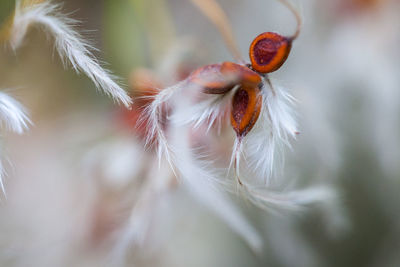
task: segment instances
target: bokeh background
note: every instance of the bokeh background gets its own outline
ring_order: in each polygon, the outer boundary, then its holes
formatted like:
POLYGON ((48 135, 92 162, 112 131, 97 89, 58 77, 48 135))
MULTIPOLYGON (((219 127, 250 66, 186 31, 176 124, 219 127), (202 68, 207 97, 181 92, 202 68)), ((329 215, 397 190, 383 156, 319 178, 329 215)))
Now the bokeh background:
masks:
MULTIPOLYGON (((178 190, 168 197, 169 207, 154 220, 150 241, 140 246, 129 246, 126 266, 339 266, 400 266, 400 49, 400 2, 396 0, 306 0, 295 1, 305 19, 302 34, 295 43, 289 60, 279 71, 270 75, 280 84, 285 85, 298 100, 297 107, 301 134, 288 153, 283 175, 302 185, 321 183, 328 184, 339 192, 338 205, 308 208, 305 212, 293 214, 266 212, 234 198, 266 241, 262 253, 256 254, 220 220, 192 200, 184 190, 178 190)), ((3 196, 0 205, 0 266, 117 266, 108 259, 118 241, 112 237, 121 227, 139 190, 137 179, 147 169, 155 168, 158 163, 150 161, 134 128, 121 119, 121 109, 105 96, 97 93, 90 80, 64 68, 53 48, 53 44, 40 29, 31 28, 23 47, 15 53, 7 46, 2 46, 0 53, 0 88, 13 95, 27 107, 34 124, 28 132, 20 136, 2 132, 2 146, 7 172, 6 181, 7 199, 3 196)), ((136 67, 147 67, 167 78, 179 70, 232 59, 215 27, 188 0, 64 0, 63 11, 83 22, 76 27, 100 50, 94 54, 108 63, 108 68, 118 75, 129 91, 131 73, 136 67)), ((245 56, 253 37, 267 30, 289 35, 295 26, 294 17, 276 0, 219 0, 230 20, 241 51, 245 56)), ((4 22, 13 11, 14 1, 2 0, 0 4, 0 21, 4 22)))

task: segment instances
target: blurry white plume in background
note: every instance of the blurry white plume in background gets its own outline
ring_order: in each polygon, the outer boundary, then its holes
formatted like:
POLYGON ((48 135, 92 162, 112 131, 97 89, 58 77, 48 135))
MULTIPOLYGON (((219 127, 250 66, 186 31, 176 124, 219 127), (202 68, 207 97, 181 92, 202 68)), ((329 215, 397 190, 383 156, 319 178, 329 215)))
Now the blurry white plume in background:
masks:
MULTIPOLYGON (((14 132, 18 134, 22 134, 28 127, 31 122, 27 115, 24 107, 20 103, 10 96, 4 92, 0 92, 0 116, 1 126, 7 130, 14 132)), ((0 187, 5 195, 5 190, 3 182, 3 176, 4 174, 3 165, 0 158, 0 187)))
POLYGON ((48 1, 30 4, 19 0, 16 3, 16 8, 10 32, 10 42, 13 49, 17 49, 22 43, 30 26, 33 25, 39 26, 45 30, 47 34, 54 38, 55 46, 58 53, 65 64, 69 62, 77 73, 82 72, 88 76, 94 83, 96 87, 101 89, 115 100, 129 107, 131 103, 131 99, 123 89, 114 81, 115 77, 108 71, 101 67, 99 63, 90 51, 95 49, 75 31, 73 27, 79 22, 70 18, 59 12, 60 4, 53 4, 48 1))

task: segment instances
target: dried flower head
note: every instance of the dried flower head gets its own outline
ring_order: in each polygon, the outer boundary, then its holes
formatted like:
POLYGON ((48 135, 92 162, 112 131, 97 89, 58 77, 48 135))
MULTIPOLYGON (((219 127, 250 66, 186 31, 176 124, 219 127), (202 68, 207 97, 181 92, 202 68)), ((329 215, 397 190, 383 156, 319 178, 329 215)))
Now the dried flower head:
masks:
MULTIPOLYGON (((152 162, 157 160, 157 155, 154 150, 139 152, 149 158, 141 159, 145 164, 140 176, 134 179, 143 179, 143 184, 137 187, 137 196, 129 218, 119 233, 117 243, 112 254, 113 259, 120 261, 130 247, 154 246, 159 240, 153 240, 151 236, 160 226, 160 204, 171 209, 168 197, 176 193, 177 188, 182 186, 187 188, 192 198, 213 213, 246 242, 253 251, 260 252, 263 243, 258 232, 236 206, 232 203, 224 190, 219 189, 218 182, 214 178, 217 174, 213 169, 208 169, 209 163, 191 158, 192 150, 186 143, 198 142, 203 139, 202 134, 194 134, 191 127, 186 125, 175 132, 176 128, 173 124, 174 119, 167 118, 170 113, 173 117, 177 107, 173 111, 164 106, 157 111, 159 115, 158 124, 154 131, 162 133, 166 133, 165 137, 168 141, 169 148, 177 152, 174 156, 174 162, 179 163, 172 168, 164 158, 160 159, 159 168, 154 168, 152 162), (182 184, 178 183, 177 177, 197 177, 182 184), (176 136, 177 143, 173 139, 171 134, 176 136), (175 175, 179 171, 179 176, 175 175)), ((123 112, 128 120, 127 124, 132 131, 132 123, 137 122, 135 131, 142 138, 144 133, 144 126, 153 126, 151 116, 139 118, 143 113, 150 110, 143 110, 143 106, 152 106, 158 95, 163 94, 163 90, 156 88, 161 88, 171 78, 165 78, 165 74, 142 68, 134 70, 130 76, 130 82, 132 93, 136 100, 132 106, 131 110, 124 109, 123 112)), ((203 90, 205 96, 223 96, 225 93, 217 93, 222 88, 229 88, 232 81, 224 76, 213 77, 213 81, 206 82, 204 78, 199 79, 203 72, 208 73, 206 69, 201 68, 189 75, 190 71, 183 71, 188 74, 184 78, 191 80, 190 84, 203 83, 196 87, 210 90, 210 92, 203 90)), ((247 68, 233 63, 209 65, 208 69, 213 70, 218 74, 220 70, 238 81, 237 76, 230 72, 238 72, 237 66, 246 74, 256 74, 247 68)), ((168 76, 179 78, 182 72, 181 64, 174 64, 176 59, 167 58, 168 69, 168 76)), ((117 160, 124 151, 134 149, 126 144, 123 150, 119 144, 115 149, 115 153, 107 153, 107 164, 117 160)), ((158 142, 156 138, 151 139, 148 135, 148 142, 158 142)), ((132 166, 138 164, 138 160, 128 164, 132 166)), ((205 131, 203 127, 196 132, 205 131)), ((98 152, 96 151, 92 154, 98 156, 98 152)), ((160 64, 166 64, 161 60, 160 64)), ((179 57, 180 53, 174 55, 179 57)))
POLYGON ((253 41, 250 47, 250 57, 251 63, 252 68, 258 72, 263 73, 269 73, 278 70, 284 63, 288 57, 292 46, 292 39, 280 35, 276 33, 270 32, 265 32, 256 37, 253 41))
POLYGON ((262 96, 258 87, 242 87, 238 89, 233 97, 232 103, 231 120, 231 124, 237 135, 240 138, 244 137, 253 127, 257 121, 261 111, 262 103, 262 96))
MULTIPOLYGON (((221 10, 213 0, 200 1, 192 0, 219 28, 238 63, 226 62, 204 66, 196 70, 186 79, 177 84, 159 91, 152 102, 146 109, 147 119, 149 124, 148 143, 155 139, 158 146, 158 153, 159 159, 164 155, 176 174, 181 177, 187 183, 191 184, 193 180, 206 180, 213 184, 217 178, 212 173, 202 176, 209 164, 204 165, 192 148, 191 141, 181 137, 181 131, 187 131, 188 127, 195 130, 204 124, 208 130, 216 126, 220 129, 230 114, 231 125, 236 134, 236 139, 232 152, 231 166, 235 169, 235 176, 238 185, 253 203, 265 207, 271 205, 280 205, 286 207, 292 207, 323 199, 321 196, 332 197, 328 190, 315 190, 313 194, 309 194, 306 202, 299 198, 293 199, 288 195, 271 192, 265 188, 261 190, 259 181, 263 181, 264 187, 272 174, 277 152, 285 145, 289 145, 289 137, 295 137, 298 132, 292 109, 293 98, 284 90, 273 86, 267 74, 280 68, 287 58, 293 42, 299 35, 301 26, 301 18, 291 4, 285 0, 279 0, 284 4, 295 14, 297 21, 297 30, 291 37, 284 37, 275 33, 267 32, 256 37, 250 47, 250 64, 246 64, 237 53, 236 46, 232 42, 233 35, 227 26, 226 17, 221 15, 221 10), (167 118, 168 132, 161 127, 167 118), (245 155, 246 161, 240 162, 241 154, 245 155), (187 169, 198 169, 197 174, 187 169), (243 172, 239 172, 241 165, 245 166, 243 172), (168 115, 163 114, 168 106, 168 115), (185 158, 196 158, 190 162, 185 158)), ((301 192, 296 192, 296 196, 305 196, 301 192)))

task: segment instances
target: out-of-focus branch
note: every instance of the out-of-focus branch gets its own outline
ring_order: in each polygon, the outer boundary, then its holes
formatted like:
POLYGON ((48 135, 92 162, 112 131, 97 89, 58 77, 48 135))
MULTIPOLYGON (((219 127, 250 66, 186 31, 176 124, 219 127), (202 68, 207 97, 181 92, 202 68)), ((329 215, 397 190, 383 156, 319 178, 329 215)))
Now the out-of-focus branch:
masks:
POLYGON ((220 32, 225 42, 233 57, 238 61, 243 61, 242 57, 234 37, 232 29, 226 14, 218 3, 214 0, 191 0, 195 6, 197 6, 201 12, 213 22, 220 32))
POLYGON ((302 18, 299 13, 297 9, 292 5, 292 3, 287 0, 277 0, 280 2, 288 8, 292 13, 295 17, 297 23, 297 27, 295 32, 291 37, 292 40, 294 40, 299 36, 302 26, 302 18))
POLYGON ((150 51, 150 54, 153 65, 158 65, 161 59, 177 41, 177 36, 175 28, 166 0, 149 0, 145 1, 141 0, 130 0, 131 5, 132 5, 135 18, 144 28, 150 51))

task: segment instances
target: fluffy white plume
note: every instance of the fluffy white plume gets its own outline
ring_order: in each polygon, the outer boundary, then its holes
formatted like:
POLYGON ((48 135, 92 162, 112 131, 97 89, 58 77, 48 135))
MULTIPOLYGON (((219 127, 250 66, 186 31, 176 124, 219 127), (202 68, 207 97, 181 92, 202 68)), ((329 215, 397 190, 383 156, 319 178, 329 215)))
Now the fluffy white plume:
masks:
POLYGON ((298 131, 297 125, 291 105, 293 104, 294 99, 284 88, 275 87, 273 91, 265 81, 261 91, 263 98, 263 107, 259 118, 254 127, 244 139, 243 150, 245 157, 250 168, 255 170, 257 177, 267 183, 272 176, 275 165, 279 165, 279 160, 280 153, 285 145, 290 146, 289 137, 295 138, 298 131))
MULTIPOLYGON (((21 134, 28 129, 28 125, 32 123, 31 122, 26 113, 25 109, 20 103, 10 96, 3 92, 0 92, 0 119, 2 126, 8 130, 12 131, 16 133, 21 134)), ((3 178, 4 172, 2 164, 0 160, 0 185, 1 189, 5 194, 5 190, 2 178, 3 178)))
MULTIPOLYGON (((155 140, 158 144, 158 157, 165 156, 176 174, 180 177, 195 197, 210 208, 222 218, 237 232, 246 239, 254 249, 259 239, 252 229, 233 207, 219 188, 222 184, 221 175, 214 171, 211 164, 204 163, 193 149, 189 139, 190 130, 205 124, 209 130, 217 122, 221 120, 229 109, 235 89, 224 95, 199 95, 203 88, 190 82, 190 80, 185 80, 178 84, 160 91, 158 95, 154 96, 152 104, 147 107, 149 129, 148 142, 155 140)), ((231 165, 235 163, 235 174, 239 182, 237 187, 244 197, 263 209, 282 208, 291 210, 300 209, 309 204, 316 202, 330 201, 335 197, 335 193, 328 187, 316 187, 295 191, 285 191, 272 190, 266 186, 266 182, 271 176, 276 157, 280 149, 289 144, 289 137, 296 137, 297 127, 291 106, 294 100, 283 88, 276 90, 269 86, 268 81, 264 81, 264 85, 261 91, 263 99, 263 105, 260 117, 254 128, 242 141, 236 140, 233 150, 231 165), (239 166, 246 165, 242 173, 239 172, 239 166), (242 153, 245 159, 240 163, 239 158, 242 153), (259 180, 264 180, 261 184, 259 180)), ((233 183, 225 183, 226 189, 234 191, 233 183)))
POLYGON ((20 103, 10 96, 3 92, 0 92, 0 119, 3 127, 4 127, 8 130, 12 131, 16 133, 21 134, 28 129, 28 125, 32 123, 31 122, 27 115, 24 107, 20 103))
POLYGON ((188 100, 190 94, 196 91, 200 87, 196 86, 192 86, 185 81, 174 86, 164 89, 154 98, 154 100, 147 110, 149 121, 149 140, 155 137, 158 143, 159 157, 165 156, 176 174, 183 182, 193 197, 212 211, 228 224, 230 228, 241 236, 249 245, 255 251, 260 251, 262 244, 260 237, 254 229, 234 206, 229 201, 227 197, 219 187, 217 176, 212 170, 209 165, 196 158, 190 145, 189 134, 189 125, 180 123, 173 120, 168 124, 168 140, 161 123, 163 109, 173 108, 172 114, 170 118, 183 118, 179 114, 186 113, 191 104, 188 100))
POLYGON ((240 181, 239 190, 242 191, 246 198, 259 207, 266 209, 276 208, 294 210, 302 209, 307 205, 314 203, 329 201, 333 200, 336 196, 335 192, 329 187, 312 187, 301 190, 292 191, 284 190, 273 190, 267 187, 275 166, 281 163, 277 159, 281 156, 281 161, 283 161, 282 149, 286 145, 290 147, 289 137, 295 138, 297 131, 297 125, 291 105, 293 104, 294 100, 285 90, 284 88, 278 87, 273 88, 269 81, 264 81, 261 91, 263 99, 263 104, 260 116, 254 127, 242 141, 243 145, 237 139, 233 149, 231 164, 235 163, 235 174, 240 181), (239 163, 239 158, 242 153, 244 160, 239 163))
MULTIPOLYGON (((236 140, 233 150, 231 165, 235 164, 235 174, 240 179, 239 188, 246 198, 260 207, 267 208, 301 209, 305 205, 326 200, 331 200, 334 196, 334 192, 324 187, 319 187, 296 191, 285 191, 271 190, 266 187, 266 182, 272 176, 273 168, 277 163, 276 159, 284 145, 289 145, 289 137, 296 137, 297 127, 291 106, 294 100, 283 88, 272 89, 265 80, 262 90, 263 105, 260 117, 255 126, 246 137, 242 140, 243 144, 236 140), (240 163, 239 158, 242 153, 245 159, 240 163), (243 170, 239 173, 239 164, 243 170)), ((213 195, 214 185, 221 182, 220 175, 212 171, 212 166, 202 163, 191 149, 189 141, 181 132, 188 131, 188 128, 195 128, 201 125, 207 125, 208 129, 213 126, 216 121, 220 120, 229 108, 234 90, 224 95, 212 95, 205 98, 196 104, 192 104, 197 92, 201 92, 202 88, 187 81, 183 81, 175 86, 169 87, 159 92, 154 98, 152 103, 147 109, 149 128, 148 142, 155 139, 158 144, 158 157, 165 156, 176 173, 184 178, 185 184, 189 185, 195 196, 199 190, 204 190, 203 195, 213 195), (164 132, 163 119, 168 121, 168 133, 164 132), (165 115, 166 110, 172 114, 165 115)), ((228 190, 234 191, 233 186, 227 186, 228 190)))
POLYGON ((191 125, 194 129, 198 128, 203 125, 207 125, 207 132, 213 127, 217 126, 219 130, 224 123, 223 120, 225 115, 229 112, 231 104, 231 98, 235 90, 234 88, 231 92, 221 95, 206 95, 204 100, 189 107, 186 111, 181 114, 175 112, 170 118, 172 122, 182 125, 191 125))
POLYGON ((259 188, 251 187, 247 185, 243 185, 242 188, 245 193, 247 198, 253 203, 259 207, 263 209, 270 209, 276 212, 278 209, 295 210, 300 210, 304 209, 307 205, 319 203, 329 203, 336 198, 336 192, 330 188, 325 186, 321 186, 311 187, 305 189, 299 190, 277 192, 270 190, 266 188, 259 188))
POLYGON ((163 124, 169 109, 169 103, 172 97, 178 93, 181 93, 187 85, 187 81, 183 81, 179 83, 170 87, 160 90, 158 94, 151 97, 152 101, 150 105, 146 107, 145 111, 145 115, 140 123, 146 123, 145 120, 147 119, 148 126, 148 130, 146 142, 146 147, 156 141, 157 151, 159 163, 164 154, 166 158, 172 167, 173 166, 171 156, 169 144, 165 133, 163 128, 163 124))
MULTIPOLYGON (((174 159, 174 164, 178 173, 184 184, 195 199, 208 208, 223 220, 234 231, 244 239, 255 252, 260 252, 262 247, 262 242, 261 238, 255 229, 248 222, 241 213, 229 200, 226 194, 220 188, 219 181, 215 178, 219 176, 211 170, 214 170, 210 165, 198 159, 193 155, 193 151, 190 147, 190 143, 189 136, 190 132, 188 126, 181 126, 174 124, 171 127, 171 145, 175 152, 174 159)), ((175 112, 184 112, 186 108, 178 108, 175 112)))
POLYGON ((12 47, 16 49, 21 45, 28 30, 30 25, 36 25, 45 29, 47 34, 54 38, 56 50, 66 65, 68 61, 76 72, 83 72, 93 81, 97 88, 101 88, 107 95, 112 96, 115 100, 120 102, 129 107, 131 103, 131 99, 123 89, 114 81, 115 77, 108 71, 103 69, 90 51, 93 47, 84 40, 72 27, 78 22, 67 17, 58 11, 61 5, 53 4, 48 1, 40 3, 29 5, 17 0, 15 14, 12 26, 10 32, 10 42, 12 47))
POLYGON ((1 191, 3 192, 4 196, 6 196, 4 184, 3 180, 4 172, 3 164, 1 160, 0 161, 0 183, 1 191))
POLYGON ((153 226, 160 222, 156 220, 163 207, 162 204, 168 201, 168 195, 172 181, 175 177, 172 172, 168 164, 164 161, 160 166, 162 168, 152 168, 139 191, 133 207, 128 221, 120 233, 114 249, 111 255, 111 259, 116 266, 122 266, 128 252, 129 248, 135 248, 144 246, 149 240, 154 230, 153 226))

